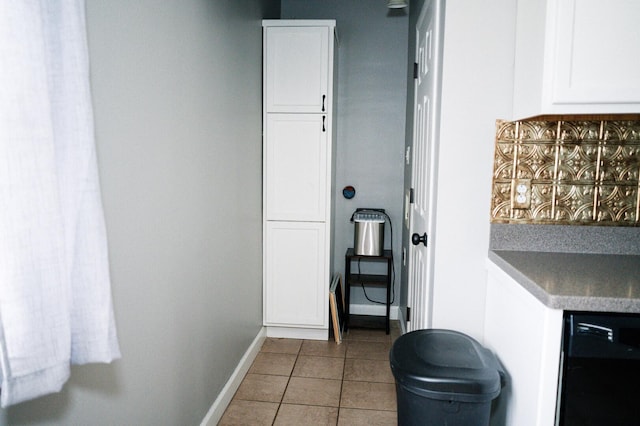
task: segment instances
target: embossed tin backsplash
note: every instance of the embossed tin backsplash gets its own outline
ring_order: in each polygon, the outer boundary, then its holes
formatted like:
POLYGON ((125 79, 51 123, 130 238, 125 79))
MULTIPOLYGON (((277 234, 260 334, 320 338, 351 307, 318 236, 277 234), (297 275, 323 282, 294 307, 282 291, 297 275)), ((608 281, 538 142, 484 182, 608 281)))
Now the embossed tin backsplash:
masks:
POLYGON ((508 223, 631 226, 640 226, 640 116, 611 117, 607 119, 582 119, 571 117, 543 117, 537 120, 517 121, 497 121, 491 211, 491 222, 496 223, 508 223))

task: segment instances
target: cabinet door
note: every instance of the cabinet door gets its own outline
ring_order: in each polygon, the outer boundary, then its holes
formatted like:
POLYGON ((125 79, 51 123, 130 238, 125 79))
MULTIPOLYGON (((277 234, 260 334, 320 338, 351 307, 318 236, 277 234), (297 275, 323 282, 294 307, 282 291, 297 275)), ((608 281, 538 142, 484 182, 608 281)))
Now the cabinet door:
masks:
POLYGON ((265 32, 265 78, 266 112, 312 112, 319 113, 326 112, 329 101, 328 97, 329 56, 328 45, 330 38, 329 27, 266 27, 265 32))
POLYGON ((605 2, 598 0, 518 0, 517 14, 514 86, 514 120, 544 114, 593 114, 640 113, 640 57, 637 53, 640 45, 640 26, 637 22, 640 15, 640 2, 632 0, 609 0, 605 2))
POLYGON ((324 221, 326 216, 328 177, 326 116, 318 114, 267 114, 267 120, 265 140, 265 188, 266 220, 324 221))
POLYGON ((551 15, 552 23, 553 45, 552 74, 553 82, 551 102, 555 104, 578 104, 582 103, 601 104, 611 103, 616 104, 640 103, 640 59, 638 55, 640 44, 640 2, 629 0, 556 0, 556 11, 551 15))
POLYGON ((326 327, 328 320, 328 279, 325 244, 326 225, 322 223, 282 222, 266 222, 265 267, 265 298, 264 305, 265 325, 315 327, 326 327))

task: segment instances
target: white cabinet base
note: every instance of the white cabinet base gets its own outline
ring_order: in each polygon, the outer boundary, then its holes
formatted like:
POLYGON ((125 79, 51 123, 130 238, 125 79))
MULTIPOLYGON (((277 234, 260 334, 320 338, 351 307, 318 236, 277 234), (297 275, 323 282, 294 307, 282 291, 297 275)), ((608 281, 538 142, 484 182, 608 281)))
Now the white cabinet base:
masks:
POLYGON ((265 226, 265 266, 264 311, 264 324, 268 326, 285 326, 319 328, 328 328, 328 312, 329 282, 327 258, 327 227, 325 223, 303 222, 282 222, 268 221, 265 226))
POLYGON ((507 382, 500 397, 502 406, 506 407, 506 424, 522 426, 553 426, 555 417, 560 360, 563 317, 563 311, 549 308, 544 305, 501 269, 492 262, 488 261, 488 283, 487 290, 484 345, 495 353, 507 374, 507 382))

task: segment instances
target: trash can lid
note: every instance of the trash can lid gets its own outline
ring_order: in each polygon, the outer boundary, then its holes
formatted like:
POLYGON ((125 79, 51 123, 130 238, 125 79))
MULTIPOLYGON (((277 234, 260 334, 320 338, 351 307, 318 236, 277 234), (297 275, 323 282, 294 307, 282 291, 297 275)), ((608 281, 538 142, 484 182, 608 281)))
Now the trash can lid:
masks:
POLYGON ((474 339, 462 333, 450 330, 427 329, 414 331, 401 336, 394 342, 390 355, 391 369, 398 384, 415 393, 434 399, 473 402, 488 401, 500 394, 502 370, 492 352, 482 346, 474 339))

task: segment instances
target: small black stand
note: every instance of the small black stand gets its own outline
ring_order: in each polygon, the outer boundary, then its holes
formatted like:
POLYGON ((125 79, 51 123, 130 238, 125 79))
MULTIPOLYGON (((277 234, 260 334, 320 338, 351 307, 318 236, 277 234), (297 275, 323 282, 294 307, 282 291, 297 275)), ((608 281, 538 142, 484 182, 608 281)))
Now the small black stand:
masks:
POLYGON ((390 314, 392 266, 393 260, 391 250, 383 250, 383 254, 379 256, 374 256, 356 255, 353 248, 348 248, 345 255, 345 318, 344 331, 348 330, 350 323, 350 289, 352 285, 362 285, 367 286, 386 287, 386 311, 385 326, 386 334, 390 334, 390 314), (387 271, 386 275, 362 274, 351 274, 351 261, 382 262, 387 262, 387 271))

